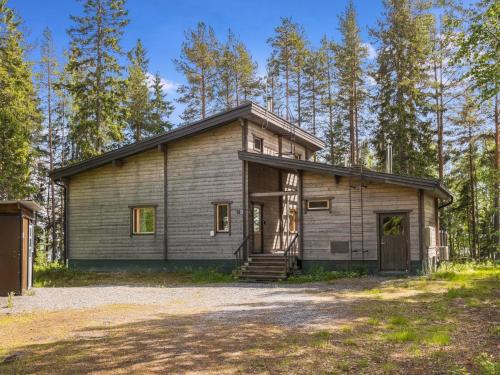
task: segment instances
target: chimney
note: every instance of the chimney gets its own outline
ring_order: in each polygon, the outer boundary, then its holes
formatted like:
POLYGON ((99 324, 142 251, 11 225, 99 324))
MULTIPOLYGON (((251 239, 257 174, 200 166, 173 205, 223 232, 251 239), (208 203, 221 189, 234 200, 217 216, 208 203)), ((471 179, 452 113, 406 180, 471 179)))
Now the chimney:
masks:
POLYGON ((387 141, 386 160, 386 173, 388 173, 392 174, 393 172, 393 155, 392 144, 391 140, 389 140, 387 141))
POLYGON ((266 99, 266 107, 267 111, 271 112, 275 112, 274 111, 273 99, 272 96, 267 96, 266 99))

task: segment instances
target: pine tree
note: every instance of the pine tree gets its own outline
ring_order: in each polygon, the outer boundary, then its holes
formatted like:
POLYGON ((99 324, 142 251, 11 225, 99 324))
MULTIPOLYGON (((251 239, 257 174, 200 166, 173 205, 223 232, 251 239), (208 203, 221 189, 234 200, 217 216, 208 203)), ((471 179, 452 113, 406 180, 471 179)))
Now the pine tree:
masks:
POLYGON ((174 59, 177 70, 185 75, 187 84, 182 85, 177 89, 180 95, 179 102, 188 105, 181 116, 184 121, 191 121, 198 118, 205 118, 211 106, 214 96, 215 85, 218 43, 212 28, 206 26, 203 22, 199 22, 196 29, 185 32, 185 40, 182 45, 181 55, 179 59, 174 59))
MULTIPOLYGON (((50 29, 46 28, 43 33, 41 49, 41 60, 39 66, 39 73, 40 95, 42 98, 42 104, 44 108, 46 128, 46 145, 44 148, 49 160, 47 173, 53 171, 55 167, 57 142, 54 119, 57 97, 55 89, 58 79, 58 64, 55 52, 54 43, 50 29)), ((47 190, 47 204, 46 208, 47 214, 47 224, 45 229, 47 237, 46 244, 51 247, 52 260, 57 259, 57 249, 56 206, 58 205, 55 184, 53 180, 47 177, 49 187, 47 190), (50 239, 48 239, 50 233, 50 239)))
POLYGON ((84 16, 71 16, 74 25, 68 32, 70 39, 70 57, 67 67, 70 77, 68 90, 71 94, 76 109, 72 123, 72 135, 76 148, 76 155, 78 159, 90 157, 101 153, 112 144, 121 142, 123 138, 123 120, 121 104, 124 96, 124 87, 123 80, 120 75, 122 68, 117 60, 122 53, 120 42, 125 27, 128 23, 127 11, 124 7, 126 0, 85 0, 83 7, 84 16))
POLYGON ((150 100, 149 89, 147 81, 148 65, 149 62, 146 56, 146 52, 139 38, 133 50, 128 53, 130 64, 128 68, 128 76, 126 82, 126 92, 124 105, 126 113, 126 119, 128 127, 134 141, 137 142, 143 138, 144 133, 148 128, 148 123, 150 116, 149 112, 150 108, 150 100))
POLYGON ((236 97, 236 105, 240 105, 242 101, 255 101, 262 91, 262 84, 257 74, 258 64, 253 60, 249 51, 243 42, 239 41, 238 42, 235 47, 236 61, 236 72, 235 77, 236 81, 235 85, 236 97))
POLYGON ((304 70, 304 83, 303 87, 304 91, 303 122, 308 123, 308 128, 314 135, 319 136, 319 120, 324 108, 322 105, 322 99, 325 96, 327 87, 327 57, 326 52, 322 49, 314 51, 310 51, 306 60, 304 70))
POLYGON ((0 199, 25 199, 35 192, 30 180, 30 173, 33 169, 36 151, 33 146, 38 139, 41 128, 41 117, 38 108, 38 101, 32 79, 31 65, 26 61, 23 36, 18 28, 20 21, 13 11, 7 5, 6 0, 0 0, 0 199))
POLYGON ((257 65, 253 60, 248 50, 242 41, 238 40, 231 30, 229 30, 227 41, 220 46, 217 55, 217 62, 216 99, 218 106, 224 109, 228 109, 239 105, 242 101, 253 100, 258 96, 260 87, 260 82, 257 76, 257 65))
POLYGON ((364 73, 363 69, 367 55, 367 49, 363 44, 360 37, 360 30, 356 20, 356 14, 354 6, 351 0, 345 12, 340 18, 340 31, 342 35, 342 40, 341 44, 337 46, 335 55, 336 59, 335 63, 337 72, 338 82, 338 87, 337 104, 341 113, 342 120, 347 121, 349 126, 350 160, 351 164, 358 164, 359 158, 359 119, 361 110, 365 96, 364 87, 364 73))
POLYGON ((385 152, 387 140, 392 140, 394 158, 393 167, 394 173, 417 175, 428 175, 432 173, 434 158, 431 126, 429 115, 429 75, 430 67, 428 63, 431 50, 430 38, 432 25, 432 19, 429 15, 413 9, 410 0, 388 0, 384 3, 386 8, 385 17, 379 24, 378 30, 372 30, 372 34, 380 44, 376 64, 376 70, 373 76, 378 86, 373 108, 377 112, 378 122, 374 134, 374 144, 378 160, 385 161, 385 152))
POLYGON ((283 80, 285 115, 286 120, 292 120, 293 115, 292 106, 292 96, 296 95, 297 121, 300 123, 302 97, 301 96, 302 74, 306 51, 306 44, 303 27, 296 23, 290 18, 282 18, 280 25, 275 28, 275 35, 268 39, 268 43, 272 46, 273 50, 272 54, 273 58, 273 62, 283 80))
POLYGON ((321 51, 325 58, 325 89, 321 104, 323 110, 326 114, 326 122, 325 139, 327 146, 324 157, 330 164, 343 164, 344 160, 344 154, 346 151, 347 140, 346 139, 346 131, 342 122, 336 115, 337 110, 336 105, 335 85, 336 79, 335 54, 335 44, 325 36, 321 39, 321 51))
POLYGON ((151 87, 152 95, 150 102, 150 106, 148 124, 149 128, 148 130, 150 135, 154 135, 161 134, 171 129, 174 125, 168 120, 174 109, 173 104, 167 100, 160 75, 156 73, 151 87))

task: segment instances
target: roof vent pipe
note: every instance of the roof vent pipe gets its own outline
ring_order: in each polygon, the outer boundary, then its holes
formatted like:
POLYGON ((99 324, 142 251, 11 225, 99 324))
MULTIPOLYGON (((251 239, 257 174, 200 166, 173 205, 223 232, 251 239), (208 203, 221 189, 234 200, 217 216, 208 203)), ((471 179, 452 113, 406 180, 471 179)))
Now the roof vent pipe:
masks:
POLYGON ((393 155, 392 144, 391 140, 389 140, 387 141, 386 160, 386 173, 388 173, 392 174, 393 172, 393 155))
POLYGON ((266 107, 267 111, 272 112, 274 112, 273 100, 272 96, 267 96, 266 101, 266 107))
POLYGON ((349 155, 345 154, 344 157, 344 167, 346 167, 346 168, 351 166, 349 160, 349 155))

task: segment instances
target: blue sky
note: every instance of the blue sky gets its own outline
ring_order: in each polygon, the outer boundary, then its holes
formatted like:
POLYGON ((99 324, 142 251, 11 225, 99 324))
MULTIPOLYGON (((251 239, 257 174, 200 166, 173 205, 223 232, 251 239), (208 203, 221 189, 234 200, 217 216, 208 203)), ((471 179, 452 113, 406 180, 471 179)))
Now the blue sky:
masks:
MULTIPOLYGON (((154 73, 159 72, 165 80, 169 99, 175 98, 175 86, 183 81, 183 76, 175 70, 172 59, 179 56, 185 30, 194 27, 199 20, 213 27, 219 39, 224 40, 229 28, 245 42, 259 66, 259 71, 263 72, 270 48, 265 41, 273 34, 274 27, 279 24, 281 17, 290 17, 304 26, 306 34, 312 45, 318 45, 321 37, 325 34, 334 39, 339 40, 338 17, 346 7, 348 0, 271 1, 259 0, 247 1, 229 0, 210 1, 186 0, 182 1, 172 0, 128 0, 127 5, 130 21, 121 44, 127 50, 133 47, 137 38, 141 38, 148 51, 150 62, 150 72, 154 73)), ((70 14, 81 15, 82 5, 78 0, 9 0, 8 3, 24 21, 23 28, 29 42, 35 45, 31 58, 36 60, 38 56, 37 46, 44 28, 48 26, 52 30, 57 50, 61 56, 63 51, 68 45, 67 29, 71 26, 70 14)), ((374 26, 382 11, 382 0, 355 0, 359 22, 364 39, 369 42, 367 29, 374 26)), ((178 106, 173 119, 176 123, 181 108, 178 106)))

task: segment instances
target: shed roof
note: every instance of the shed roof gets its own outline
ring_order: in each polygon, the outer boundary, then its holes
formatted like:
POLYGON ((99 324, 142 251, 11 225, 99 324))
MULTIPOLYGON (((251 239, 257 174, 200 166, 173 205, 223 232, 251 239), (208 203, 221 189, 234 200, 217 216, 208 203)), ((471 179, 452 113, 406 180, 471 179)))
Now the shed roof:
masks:
POLYGON ((39 204, 34 201, 30 200, 4 200, 0 201, 0 212, 2 212, 2 207, 11 206, 16 206, 20 209, 22 207, 26 208, 31 211, 36 212, 38 212, 42 210, 42 208, 39 204))
POLYGON ((288 158, 240 151, 239 156, 240 159, 283 169, 292 170, 300 170, 314 172, 322 174, 329 174, 335 176, 340 176, 361 177, 367 180, 371 180, 384 183, 421 189, 431 192, 440 199, 447 201, 451 201, 452 197, 451 193, 437 180, 428 178, 405 176, 386 173, 373 171, 373 170, 350 167, 335 166, 323 163, 288 158))
POLYGON ((240 119, 246 119, 258 124, 264 125, 269 129, 277 134, 285 135, 292 134, 296 142, 305 146, 313 151, 317 151, 325 147, 324 142, 320 139, 271 112, 252 102, 248 102, 239 106, 203 119, 174 129, 164 134, 146 139, 105 153, 99 156, 65 167, 56 169, 50 173, 51 178, 56 180, 76 174, 86 170, 98 167, 126 157, 134 155, 139 153, 179 139, 204 132, 216 127, 222 126, 240 119))

